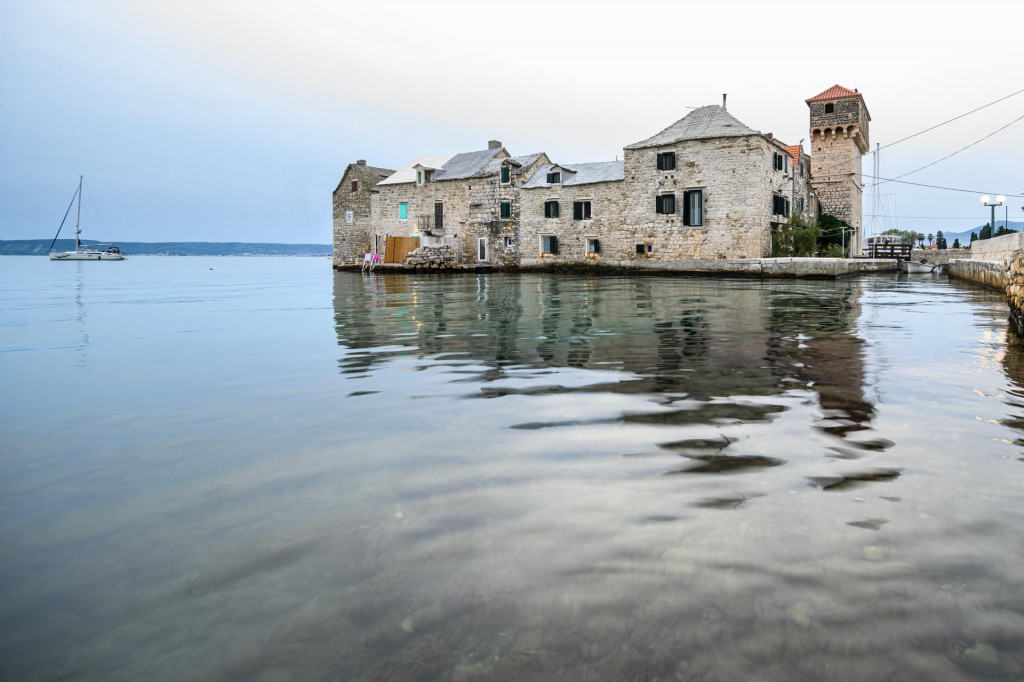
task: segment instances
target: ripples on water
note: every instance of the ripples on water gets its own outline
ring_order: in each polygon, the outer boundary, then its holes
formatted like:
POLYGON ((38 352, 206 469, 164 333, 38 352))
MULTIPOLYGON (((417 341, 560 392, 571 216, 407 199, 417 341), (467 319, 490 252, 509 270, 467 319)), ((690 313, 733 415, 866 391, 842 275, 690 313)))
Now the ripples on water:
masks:
POLYGON ((424 276, 332 274, 324 260, 135 258, 112 267, 5 259, 2 298, 3 441, 0 675, 3 679, 392 680, 1007 680, 1024 678, 1024 588, 1021 491, 1024 475, 1024 351, 1006 329, 1006 304, 995 294, 941 279, 886 276, 830 282, 509 275, 424 276))

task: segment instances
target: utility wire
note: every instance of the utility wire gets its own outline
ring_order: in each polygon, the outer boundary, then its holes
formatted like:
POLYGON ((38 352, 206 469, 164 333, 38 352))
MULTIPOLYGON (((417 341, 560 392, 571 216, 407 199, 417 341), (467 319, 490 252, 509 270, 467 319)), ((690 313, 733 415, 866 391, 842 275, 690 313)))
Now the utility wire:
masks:
POLYGON ((974 146, 998 133, 1023 119, 1024 119, 1024 114, 1004 126, 972 143, 948 155, 914 170, 899 175, 896 179, 902 178, 934 165, 974 146))
POLYGON ((1011 97, 1024 93, 1024 88, 970 111, 938 124, 888 144, 868 153, 874 153, 882 150, 936 129, 940 127, 982 110, 1011 97))
MULTIPOLYGON (((940 186, 895 179, 896 178, 884 178, 867 175, 863 175, 863 177, 872 179, 881 184, 885 182, 893 182, 897 183, 930 188, 967 193, 978 194, 1002 194, 1008 198, 1024 198, 1024 195, 965 189, 940 186)), ((858 175, 853 173, 848 173, 849 176, 858 175)), ((870 186, 875 183, 872 183, 864 186, 870 186)))

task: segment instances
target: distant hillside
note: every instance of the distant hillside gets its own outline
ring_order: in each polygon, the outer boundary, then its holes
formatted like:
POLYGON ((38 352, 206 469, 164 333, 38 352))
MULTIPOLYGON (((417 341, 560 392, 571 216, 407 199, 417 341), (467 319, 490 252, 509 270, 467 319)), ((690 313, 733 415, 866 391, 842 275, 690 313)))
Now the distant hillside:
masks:
MULTIPOLYGON (((222 242, 116 242, 118 246, 128 255, 199 256, 331 256, 333 246, 321 244, 286 244, 264 243, 222 242)), ((50 240, 0 240, 0 255, 46 255, 50 244, 50 240)), ((54 246, 54 250, 67 251, 74 249, 74 240, 58 239, 54 246)), ((90 244, 99 242, 87 241, 82 244, 90 244)))
MULTIPOLYGON (((972 232, 979 233, 984 226, 984 224, 975 228, 961 232, 955 232, 943 231, 943 234, 946 239, 949 246, 952 246, 954 240, 959 239, 962 244, 967 245, 970 241, 970 235, 972 232)), ((1024 231, 1024 222, 1012 221, 1007 222, 1006 220, 996 219, 996 229, 1005 225, 1010 229, 1014 229, 1018 231, 1024 231)))

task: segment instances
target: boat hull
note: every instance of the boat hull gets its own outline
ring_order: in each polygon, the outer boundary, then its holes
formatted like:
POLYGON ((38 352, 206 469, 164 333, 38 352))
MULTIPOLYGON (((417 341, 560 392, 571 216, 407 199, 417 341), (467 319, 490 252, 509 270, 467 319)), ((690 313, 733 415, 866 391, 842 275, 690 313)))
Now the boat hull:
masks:
POLYGON ((930 273, 934 270, 935 266, 930 264, 918 263, 907 261, 902 261, 899 265, 900 272, 911 274, 925 274, 930 273))
POLYGON ((120 253, 114 253, 94 251, 79 251, 75 252, 50 252, 49 255, 50 260, 94 261, 101 260, 107 261, 124 260, 124 255, 120 253))

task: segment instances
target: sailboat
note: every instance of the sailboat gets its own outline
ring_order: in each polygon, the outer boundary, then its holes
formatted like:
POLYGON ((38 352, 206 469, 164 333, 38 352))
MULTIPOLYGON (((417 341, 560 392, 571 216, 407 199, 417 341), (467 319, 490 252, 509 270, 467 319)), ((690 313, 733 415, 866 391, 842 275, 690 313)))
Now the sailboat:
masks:
POLYGON ((91 244, 83 246, 80 239, 81 230, 80 225, 83 176, 80 175, 79 184, 75 194, 72 198, 72 205, 77 197, 78 202, 76 224, 75 251, 53 252, 53 246, 59 236, 71 207, 70 203, 63 221, 49 248, 49 260, 85 260, 89 261, 106 260, 124 260, 124 256, 119 247, 111 244, 91 244), (104 249, 99 247, 108 247, 104 249))

